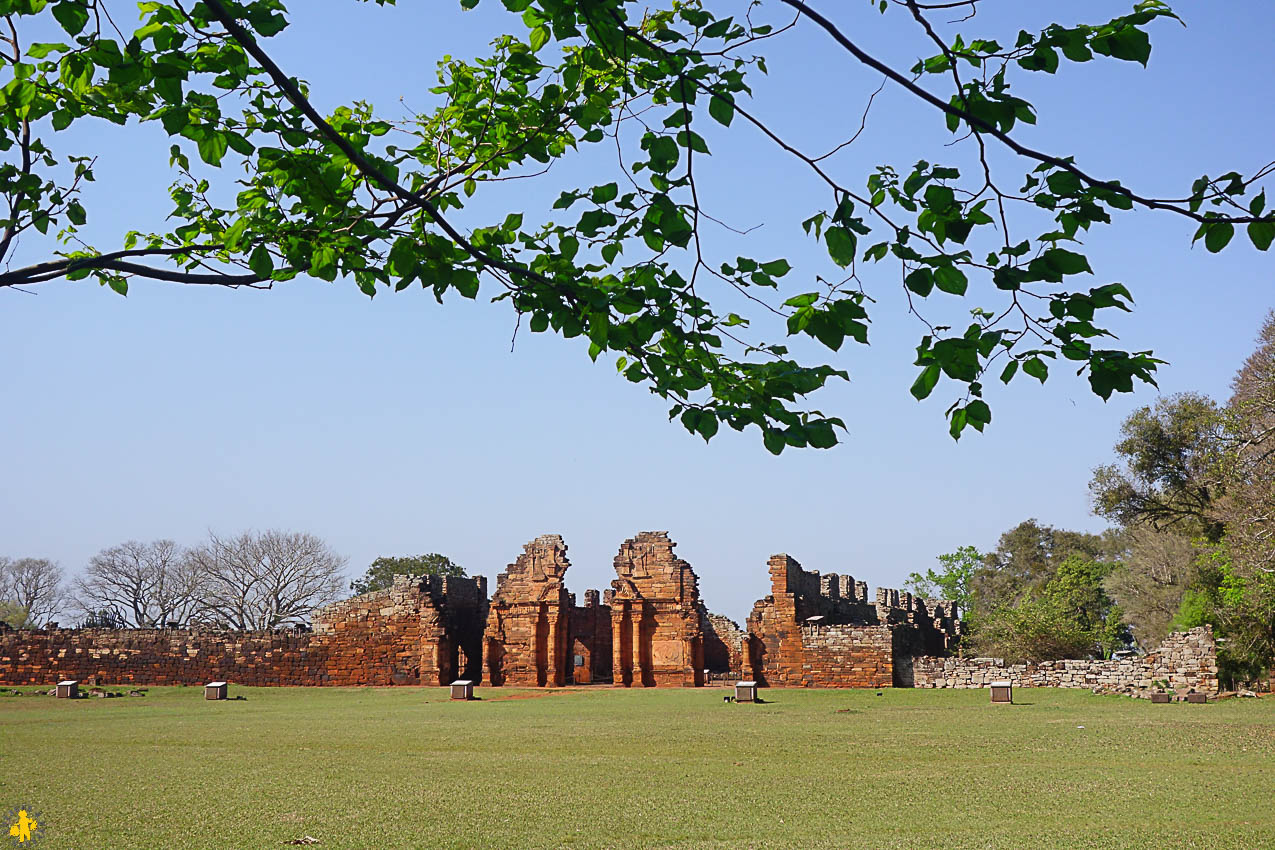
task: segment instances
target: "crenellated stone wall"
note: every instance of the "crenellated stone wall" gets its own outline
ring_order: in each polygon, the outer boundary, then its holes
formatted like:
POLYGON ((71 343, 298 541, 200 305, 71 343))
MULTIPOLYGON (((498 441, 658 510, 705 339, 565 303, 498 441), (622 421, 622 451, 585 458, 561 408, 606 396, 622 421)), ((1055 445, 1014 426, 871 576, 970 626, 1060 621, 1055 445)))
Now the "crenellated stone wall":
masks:
POLYGON ((1006 665, 1002 659, 984 658, 918 657, 913 662, 913 685, 922 688, 984 688, 994 681, 1008 681, 1017 687, 1085 688, 1100 693, 1147 697, 1165 683, 1180 696, 1190 692, 1216 694, 1218 690, 1216 643, 1210 626, 1202 626, 1186 632, 1173 633, 1155 650, 1142 657, 1119 660, 1062 660, 1006 665))
POLYGON ((755 604, 748 621, 744 653, 745 673, 765 686, 865 687, 910 686, 913 656, 945 653, 959 639, 960 627, 955 604, 940 600, 926 600, 894 589, 878 588, 874 602, 868 603, 867 585, 849 575, 827 574, 804 570, 796 559, 780 553, 767 561, 773 592, 755 604))

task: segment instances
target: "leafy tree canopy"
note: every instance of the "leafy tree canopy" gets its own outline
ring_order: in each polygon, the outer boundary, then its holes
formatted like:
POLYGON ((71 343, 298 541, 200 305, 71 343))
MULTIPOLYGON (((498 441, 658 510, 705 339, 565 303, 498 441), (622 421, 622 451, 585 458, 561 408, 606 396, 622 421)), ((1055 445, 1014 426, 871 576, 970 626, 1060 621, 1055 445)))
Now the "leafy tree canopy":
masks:
POLYGON ((984 621, 999 609, 1013 607, 1037 594, 1055 575, 1061 563, 1070 556, 1078 556, 1087 561, 1112 563, 1122 559, 1126 543, 1118 532, 1095 534, 1065 530, 1043 525, 1034 519, 1028 519, 1001 535, 995 550, 987 555, 981 568, 975 571, 971 582, 974 612, 978 621, 984 621))
POLYGON ((1126 618, 1143 644, 1168 630, 1210 624, 1224 640, 1218 648, 1221 674, 1227 682, 1251 681, 1275 663, 1275 546, 1271 520, 1275 515, 1275 316, 1272 312, 1263 323, 1256 348, 1235 376, 1232 396, 1223 406, 1200 394, 1180 394, 1135 411, 1124 423, 1122 440, 1115 446, 1122 463, 1097 468, 1091 487, 1096 511, 1124 525, 1132 542, 1124 562, 1109 575, 1103 585, 1124 608, 1126 618))
POLYGON ((972 609, 972 583, 975 572, 982 566, 985 556, 973 546, 961 546, 957 551, 936 556, 940 566, 939 570, 929 568, 924 575, 917 572, 910 573, 905 583, 905 588, 922 597, 947 599, 956 603, 962 616, 967 618, 972 609))
POLYGON ((0 622, 11 628, 21 628, 26 625, 29 615, 27 609, 13 601, 0 599, 0 622))
POLYGON ((380 557, 373 561, 362 577, 350 583, 350 589, 357 595, 391 587, 394 575, 436 575, 456 577, 466 577, 465 569, 452 561, 446 556, 436 553, 429 553, 417 556, 380 557))
POLYGON ((1113 564, 1095 561, 1073 553, 1056 564, 1051 576, 1041 586, 1030 589, 1017 603, 996 608, 994 614, 981 621, 982 625, 972 639, 979 654, 1000 656, 1012 661, 1069 658, 1108 657, 1113 650, 1129 645, 1130 636, 1120 610, 1103 590, 1103 582, 1113 568, 1113 564))
POLYGON ((1148 524, 1157 529, 1171 528, 1187 537, 1201 535, 1214 543, 1222 537, 1223 525, 1219 518, 1217 502, 1226 485, 1219 468, 1225 439, 1222 410, 1210 398, 1192 392, 1159 398, 1154 405, 1139 408, 1124 421, 1115 451, 1122 462, 1095 468, 1090 490, 1096 513, 1122 525, 1148 524))
MULTIPOLYGON (((1188 220, 1209 252, 1225 249, 1239 229, 1261 251, 1275 239, 1263 186, 1271 167, 1213 172, 1163 197, 1096 173, 1063 150, 1029 147, 1019 131, 1039 118, 1014 81, 1030 76, 1054 76, 1091 61, 1148 64, 1152 33, 1178 18, 1162 0, 1143 0, 1111 20, 1052 24, 1039 31, 980 33, 977 0, 880 0, 879 9, 914 24, 922 58, 910 67, 892 67, 871 53, 871 32, 848 31, 804 0, 764 0, 722 15, 695 0, 651 4, 620 0, 503 0, 511 25, 484 57, 441 61, 433 105, 421 112, 383 113, 362 100, 323 114, 311 103, 308 86, 271 59, 268 41, 289 26, 281 0, 146 0, 135 28, 123 0, 0 0, 9 33, 0 46, 0 192, 9 207, 0 221, 0 286, 29 287, 55 280, 92 278, 124 295, 133 279, 265 289, 305 275, 325 281, 348 280, 369 296, 423 285, 438 298, 487 296, 505 303, 530 330, 582 339, 593 359, 610 352, 623 376, 669 401, 671 416, 708 441, 723 426, 758 429, 768 450, 836 444, 846 422, 807 405, 806 396, 847 374, 832 357, 847 342, 868 343, 869 312, 884 285, 900 285, 921 325, 912 395, 924 400, 945 381, 951 435, 989 424, 988 383, 1025 374, 1043 382, 1054 363, 1076 368, 1103 399, 1154 379, 1158 358, 1115 345, 1102 317, 1131 308, 1130 289, 1095 272, 1080 243, 1087 232, 1137 208, 1188 220), (793 30, 932 110, 933 156, 913 163, 884 162, 857 175, 846 159, 810 151, 755 113, 749 97, 771 41, 793 30), (714 256, 702 237, 712 223, 696 183, 697 167, 713 155, 704 136, 707 122, 726 134, 758 134, 804 169, 825 198, 799 222, 816 250, 799 261, 770 256, 714 256), (79 123, 160 126, 172 139, 171 227, 149 231, 143 222, 118 245, 88 246, 77 236, 89 218, 120 213, 86 208, 80 190, 104 164, 67 149, 60 134, 79 123), (550 210, 516 211, 462 227, 460 213, 493 182, 531 176, 589 148, 615 152, 613 172, 563 189, 550 210), (34 263, 12 263, 17 240, 41 233, 61 240, 34 263), (943 299, 967 299, 970 319, 954 326, 926 319, 943 299), (788 342, 765 341, 772 324, 814 354, 797 359, 788 342)), ((296 14, 324 14, 304 4, 296 14)))

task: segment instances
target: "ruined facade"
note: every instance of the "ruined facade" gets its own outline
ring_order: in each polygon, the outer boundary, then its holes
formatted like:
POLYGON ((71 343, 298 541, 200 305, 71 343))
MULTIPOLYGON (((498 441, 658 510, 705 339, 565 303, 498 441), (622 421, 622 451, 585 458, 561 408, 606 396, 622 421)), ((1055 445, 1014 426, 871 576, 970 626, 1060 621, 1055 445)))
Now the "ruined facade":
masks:
POLYGON ((699 595, 697 578, 688 563, 674 555, 673 544, 666 532, 644 532, 623 543, 613 563, 618 577, 612 582, 613 593, 609 595, 612 626, 613 684, 625 686, 703 685, 704 658, 701 619, 704 613, 699 595))
POLYGON ((485 578, 395 577, 392 587, 346 600, 316 611, 313 632, 232 633, 179 630, 0 632, 0 684, 39 683, 56 676, 136 683, 173 684, 225 679, 248 685, 440 685, 461 677, 494 686, 546 687, 607 683, 628 687, 703 685, 707 675, 754 678, 764 685, 858 687, 913 684, 912 658, 945 655, 959 633, 958 613, 951 604, 881 589, 870 604, 866 585, 847 576, 809 572, 785 554, 769 559, 772 593, 755 605, 745 628, 707 610, 700 598, 697 577, 666 532, 652 531, 625 540, 614 560, 615 579, 604 595, 589 589, 581 606, 566 588, 567 546, 559 535, 538 536, 499 576, 490 602, 485 578))
POLYGON ((945 655, 959 637, 959 614, 952 603, 924 599, 892 589, 879 589, 873 602, 868 601, 867 584, 848 575, 826 574, 804 570, 797 561, 784 553, 770 557, 768 565, 773 593, 756 603, 748 619, 744 653, 744 672, 764 686, 868 687, 911 686, 911 658, 922 655, 945 655))
POLYGON ((569 564, 566 545, 559 535, 543 535, 525 545, 523 553, 498 576, 496 590, 490 604, 484 637, 486 681, 494 685, 532 686, 561 686, 566 684, 569 641, 568 620, 572 605, 563 580, 569 564))

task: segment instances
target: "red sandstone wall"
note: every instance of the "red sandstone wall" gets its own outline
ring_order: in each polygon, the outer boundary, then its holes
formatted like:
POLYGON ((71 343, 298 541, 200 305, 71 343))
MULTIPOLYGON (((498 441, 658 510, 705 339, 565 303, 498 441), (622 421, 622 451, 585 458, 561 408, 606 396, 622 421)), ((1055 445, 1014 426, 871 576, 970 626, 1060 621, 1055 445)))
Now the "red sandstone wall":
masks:
POLYGON ((803 649, 803 662, 798 684, 809 687, 874 688, 889 687, 894 684, 893 637, 891 626, 872 626, 834 625, 830 626, 807 626, 802 629, 803 649))
POLYGON ((451 671, 439 669, 437 644, 442 637, 434 607, 427 596, 422 600, 407 577, 398 577, 391 588, 354 597, 327 607, 316 616, 316 641, 327 648, 326 676, 334 683, 353 685, 412 684, 441 684, 441 676, 451 671), (423 629, 426 618, 431 624, 423 629))
POLYGON ((486 588, 482 579, 445 579, 435 576, 412 578, 398 576, 391 588, 346 600, 316 612, 314 634, 289 631, 243 633, 199 630, 106 630, 0 631, 0 684, 47 684, 60 678, 97 679, 109 684, 196 685, 218 679, 251 686, 296 685, 336 685, 447 684, 464 668, 456 661, 467 636, 453 621, 481 620, 486 588))
POLYGON ((569 658, 568 622, 571 606, 563 580, 570 563, 566 556, 567 548, 560 535, 543 535, 525 545, 523 553, 498 576, 496 591, 489 606, 484 641, 485 665, 488 683, 495 686, 563 686, 566 682, 569 658))
POLYGON ((0 633, 0 683, 8 685, 45 685, 67 678, 85 680, 95 677, 106 684, 201 685, 209 681, 224 680, 246 685, 350 684, 327 675, 328 642, 310 635, 291 632, 222 633, 181 630, 66 630, 7 630, 0 633))
POLYGON ((748 636, 745 642, 746 675, 764 685, 842 687, 912 686, 912 657, 944 653, 960 634, 954 606, 941 600, 924 600, 896 590, 878 589, 875 603, 868 603, 866 585, 849 576, 805 571, 795 559, 783 554, 773 556, 768 563, 773 593, 756 603, 748 621, 748 636))
POLYGON ((701 630, 701 607, 696 576, 688 563, 675 556, 673 543, 666 532, 643 532, 623 544, 614 561, 617 576, 610 599, 612 622, 613 682, 621 686, 703 685, 703 636, 701 630))
POLYGON ((610 681, 612 660, 612 626, 610 606, 600 604, 597 591, 591 590, 586 593, 586 603, 583 607, 572 606, 569 618, 570 640, 569 655, 571 679, 573 684, 587 684, 610 681))
POLYGON ((774 555, 767 561, 772 584, 772 594, 757 602, 748 620, 748 649, 744 654, 749 676, 764 686, 800 685, 804 658, 803 639, 800 624, 807 612, 798 610, 798 594, 790 589, 790 578, 795 582, 803 575, 799 563, 786 555, 774 555))

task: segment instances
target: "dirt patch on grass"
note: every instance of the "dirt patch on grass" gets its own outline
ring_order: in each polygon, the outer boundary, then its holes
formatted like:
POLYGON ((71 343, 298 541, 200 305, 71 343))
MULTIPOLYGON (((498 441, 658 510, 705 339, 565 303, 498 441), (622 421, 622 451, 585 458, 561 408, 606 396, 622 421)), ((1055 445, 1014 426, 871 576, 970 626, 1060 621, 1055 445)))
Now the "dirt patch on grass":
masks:
POLYGON ((496 696, 480 696, 481 701, 505 701, 527 699, 534 699, 558 695, 579 694, 589 690, 584 688, 555 688, 496 696))

